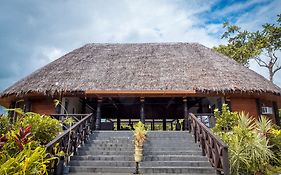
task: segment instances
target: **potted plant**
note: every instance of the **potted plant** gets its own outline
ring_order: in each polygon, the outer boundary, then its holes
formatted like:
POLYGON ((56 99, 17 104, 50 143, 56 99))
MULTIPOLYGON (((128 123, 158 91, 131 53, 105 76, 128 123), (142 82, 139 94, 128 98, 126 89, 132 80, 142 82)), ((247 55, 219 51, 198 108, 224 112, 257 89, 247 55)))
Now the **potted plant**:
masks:
POLYGON ((146 135, 147 131, 146 132, 145 126, 140 120, 134 127, 134 140, 135 152, 134 157, 136 164, 136 170, 135 174, 139 174, 138 170, 139 162, 141 162, 143 157, 143 146, 146 139, 146 135))

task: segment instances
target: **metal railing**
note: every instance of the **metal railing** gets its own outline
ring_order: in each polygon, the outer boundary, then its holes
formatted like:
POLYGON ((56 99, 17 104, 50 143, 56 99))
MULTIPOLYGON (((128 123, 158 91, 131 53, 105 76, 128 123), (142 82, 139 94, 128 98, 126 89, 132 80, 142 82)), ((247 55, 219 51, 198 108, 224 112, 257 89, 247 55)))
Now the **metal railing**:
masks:
POLYGON ((85 142, 89 137, 90 133, 94 131, 95 129, 95 118, 93 114, 82 114, 78 115, 68 114, 58 114, 54 115, 50 115, 55 118, 60 117, 75 117, 77 120, 77 122, 68 128, 63 133, 59 135, 53 140, 46 145, 46 148, 48 152, 52 155, 58 154, 54 151, 59 148, 59 151, 63 151, 64 155, 60 157, 58 161, 57 159, 49 164, 49 174, 60 175, 64 174, 63 173, 63 166, 67 167, 70 159, 70 156, 75 155, 77 152, 78 147, 84 144, 85 142))
POLYGON ((196 144, 198 141, 202 149, 202 155, 207 157, 209 160, 211 164, 216 170, 219 174, 229 175, 230 173, 230 169, 228 155, 228 146, 219 138, 212 133, 208 127, 197 118, 194 114, 190 113, 189 116, 189 130, 190 134, 192 131, 196 144))

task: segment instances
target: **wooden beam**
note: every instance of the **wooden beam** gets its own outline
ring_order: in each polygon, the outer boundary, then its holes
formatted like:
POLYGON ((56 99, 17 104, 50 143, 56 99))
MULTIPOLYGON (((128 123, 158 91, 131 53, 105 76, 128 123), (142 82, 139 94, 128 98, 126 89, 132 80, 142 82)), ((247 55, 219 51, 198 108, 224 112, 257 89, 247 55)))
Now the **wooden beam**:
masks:
POLYGON ((133 95, 164 95, 162 96, 171 95, 178 95, 183 94, 187 95, 194 94, 198 93, 194 90, 87 90, 86 92, 85 90, 85 95, 130 95, 128 96, 133 95))

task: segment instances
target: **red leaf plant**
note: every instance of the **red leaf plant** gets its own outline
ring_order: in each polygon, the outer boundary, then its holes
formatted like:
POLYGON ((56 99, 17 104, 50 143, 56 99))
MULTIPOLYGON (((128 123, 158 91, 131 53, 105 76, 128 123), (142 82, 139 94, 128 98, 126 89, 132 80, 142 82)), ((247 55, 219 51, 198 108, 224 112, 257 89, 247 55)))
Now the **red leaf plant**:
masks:
POLYGON ((6 136, 7 135, 1 135, 0 138, 0 150, 8 140, 6 136))
POLYGON ((29 126, 28 126, 25 128, 20 127, 20 132, 16 134, 15 134, 13 138, 15 142, 21 151, 22 149, 23 151, 23 146, 27 144, 30 141, 28 137, 31 133, 30 131, 32 127, 30 124, 29 126))

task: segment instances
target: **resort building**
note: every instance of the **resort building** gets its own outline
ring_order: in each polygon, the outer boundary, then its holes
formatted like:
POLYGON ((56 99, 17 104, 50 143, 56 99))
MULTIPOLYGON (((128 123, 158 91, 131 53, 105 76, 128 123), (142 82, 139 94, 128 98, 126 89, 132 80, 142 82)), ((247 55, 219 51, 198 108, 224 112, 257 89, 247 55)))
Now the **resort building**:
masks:
POLYGON ((276 123, 280 124, 278 110, 281 106, 280 88, 255 72, 239 64, 233 60, 200 44, 192 43, 139 43, 137 44, 88 44, 69 53, 54 61, 12 85, 1 93, 0 104, 8 108, 22 108, 26 111, 31 111, 44 114, 65 113, 73 114, 94 113, 97 119, 97 129, 102 129, 101 122, 106 119, 117 123, 117 128, 120 129, 120 121, 125 120, 140 120, 146 123, 151 123, 153 128, 153 123, 162 120, 164 131, 169 122, 187 117, 189 112, 199 115, 212 113, 215 108, 221 108, 222 104, 227 103, 232 111, 244 111, 254 117, 264 114, 276 123), (59 99, 64 108, 55 108, 54 99, 59 99))

